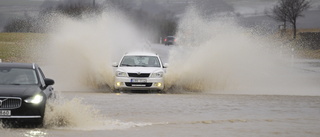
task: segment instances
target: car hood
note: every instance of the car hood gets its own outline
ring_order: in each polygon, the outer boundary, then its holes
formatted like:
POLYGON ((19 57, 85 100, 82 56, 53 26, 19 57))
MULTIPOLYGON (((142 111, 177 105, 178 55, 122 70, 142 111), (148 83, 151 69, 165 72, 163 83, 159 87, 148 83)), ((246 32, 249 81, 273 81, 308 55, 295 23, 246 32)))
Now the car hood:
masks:
POLYGON ((144 73, 150 73, 159 72, 163 72, 165 71, 161 68, 153 67, 120 67, 116 70, 121 71, 129 73, 139 73, 137 72, 144 73))
POLYGON ((16 96, 20 97, 25 96, 31 96, 39 92, 40 92, 40 90, 38 86, 39 85, 0 85, 0 96, 9 96, 7 97, 16 96))

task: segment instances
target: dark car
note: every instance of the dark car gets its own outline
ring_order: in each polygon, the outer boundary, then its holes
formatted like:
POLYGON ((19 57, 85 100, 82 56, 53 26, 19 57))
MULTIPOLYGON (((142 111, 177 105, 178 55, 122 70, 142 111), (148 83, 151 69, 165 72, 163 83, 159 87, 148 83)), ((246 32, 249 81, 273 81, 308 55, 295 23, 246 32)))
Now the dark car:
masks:
POLYGON ((167 45, 174 45, 176 41, 175 37, 173 36, 167 36, 164 40, 164 44, 167 45))
POLYGON ((31 123, 38 125, 42 125, 44 117, 45 111, 46 103, 49 98, 54 97, 54 91, 52 85, 54 84, 54 80, 45 77, 41 69, 37 64, 21 63, 0 63, 0 118, 2 122, 6 121, 22 123, 26 122, 31 123))

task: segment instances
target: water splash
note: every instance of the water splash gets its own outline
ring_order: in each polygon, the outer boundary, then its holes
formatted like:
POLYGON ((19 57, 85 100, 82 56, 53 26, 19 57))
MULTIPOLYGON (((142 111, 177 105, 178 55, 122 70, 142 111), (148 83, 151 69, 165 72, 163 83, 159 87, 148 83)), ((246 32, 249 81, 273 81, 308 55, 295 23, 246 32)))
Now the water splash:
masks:
POLYGON ((53 129, 51 128, 59 129, 82 130, 118 130, 152 125, 152 123, 140 122, 124 122, 119 120, 113 119, 108 118, 92 105, 88 104, 81 98, 77 98, 67 99, 63 97, 59 93, 59 96, 54 100, 49 101, 46 109, 44 123, 45 128, 53 129))
POLYGON ((132 23, 123 16, 121 12, 115 11, 106 11, 101 14, 91 17, 84 17, 81 19, 75 19, 59 15, 49 18, 55 18, 55 22, 54 27, 51 27, 52 33, 50 33, 45 55, 48 57, 44 60, 51 63, 47 63, 48 73, 53 76, 56 81, 56 88, 62 91, 79 91, 95 89, 96 90, 102 87, 104 90, 108 90, 113 83, 113 69, 111 66, 112 62, 118 61, 125 52, 136 49, 146 49, 144 45, 139 43, 142 39, 132 23))
POLYGON ((271 36, 273 35, 260 35, 264 29, 253 29, 243 28, 237 25, 235 17, 226 17, 206 18, 201 16, 195 8, 190 8, 180 22, 177 36, 179 45, 170 51, 169 59, 170 67, 167 72, 166 79, 166 86, 168 91, 174 93, 184 91, 193 91, 200 92, 207 91, 215 93, 228 93, 237 94, 241 93, 252 94, 302 94, 306 90, 314 92, 320 87, 314 84, 310 89, 310 84, 315 82, 305 76, 309 75, 292 67, 292 61, 285 55, 290 52, 285 45, 271 36))
MULTIPOLYGON (((210 92, 217 93, 231 93, 236 94, 240 93, 257 94, 303 94, 302 91, 307 90, 318 95, 319 86, 314 81, 319 80, 319 78, 310 79, 309 75, 314 75, 308 72, 302 72, 291 66, 292 62, 287 55, 292 51, 287 49, 286 45, 272 37, 272 35, 263 35, 265 30, 257 28, 253 29, 243 28, 238 25, 236 17, 204 17, 199 14, 195 8, 190 8, 180 20, 177 34, 178 42, 178 46, 171 48, 169 55, 169 60, 170 66, 165 77, 166 87, 167 92, 178 93, 185 93, 184 91, 210 92)), ((141 44, 142 39, 137 27, 120 12, 113 10, 104 12, 100 15, 92 17, 85 17, 81 19, 74 19, 59 15, 55 17, 56 23, 48 41, 46 56, 45 62, 50 62, 47 66, 49 75, 57 81, 55 87, 62 91, 76 91, 89 90, 96 91, 101 88, 105 91, 109 91, 113 84, 113 69, 111 66, 112 62, 118 61, 122 55, 126 52, 134 50, 151 50, 148 46, 141 44)))

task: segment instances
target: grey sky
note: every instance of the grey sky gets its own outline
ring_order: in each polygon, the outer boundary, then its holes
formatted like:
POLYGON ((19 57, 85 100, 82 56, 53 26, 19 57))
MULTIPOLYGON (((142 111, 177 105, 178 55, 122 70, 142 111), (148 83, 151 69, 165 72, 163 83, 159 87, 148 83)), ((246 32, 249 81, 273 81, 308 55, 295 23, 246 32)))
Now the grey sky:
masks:
MULTIPOLYGON (((35 15, 40 11, 40 7, 43 6, 44 2, 45 2, 50 5, 50 3, 55 3, 63 1, 73 1, 71 0, 0 0, 0 28, 2 28, 7 21, 13 18, 17 18, 23 16, 27 14, 31 16, 35 15)), ((265 10, 271 8, 275 3, 276 5, 277 0, 221 0, 219 1, 224 1, 228 4, 234 7, 234 12, 239 13, 243 15, 263 15, 265 10)), ((310 17, 310 19, 308 19, 309 24, 315 24, 317 23, 320 24, 317 18, 320 18, 319 16, 317 17, 313 17, 317 15, 316 13, 312 13, 312 15, 308 15, 305 17, 310 17), (315 23, 311 23, 313 19, 317 22, 315 23)), ((320 0, 313 0, 311 1, 312 5, 312 9, 320 11, 320 0)), ((147 0, 148 1, 156 1, 163 4, 170 2, 185 2, 188 0, 147 0)), ((95 0, 97 4, 101 3, 105 0, 95 0)), ((135 0, 139 3, 146 1, 146 0, 135 0)), ((82 0, 85 1, 90 2, 94 0, 82 0)), ((192 1, 197 2, 197 0, 189 0, 187 1, 192 1)), ((134 0, 129 0, 132 1, 134 0)))
MULTIPOLYGON (((69 0, 0 0, 0 14, 6 14, 6 16, 10 16, 12 17, 16 15, 20 15, 25 13, 23 12, 30 12, 30 13, 38 11, 40 7, 43 3, 45 1, 57 2, 66 1, 71 1, 69 0)), ((223 0, 235 7, 235 9, 239 12, 255 12, 266 7, 270 6, 277 0, 223 0)), ((188 0, 170 0, 169 1, 176 2, 183 2, 188 0)), ((163 3, 168 1, 169 0, 167 0, 155 0, 163 3)), ((100 2, 104 0, 96 0, 96 4, 100 2)), ((86 1, 94 1, 92 0, 83 0, 86 1)), ((144 1, 142 0, 136 0, 139 1, 144 1)))

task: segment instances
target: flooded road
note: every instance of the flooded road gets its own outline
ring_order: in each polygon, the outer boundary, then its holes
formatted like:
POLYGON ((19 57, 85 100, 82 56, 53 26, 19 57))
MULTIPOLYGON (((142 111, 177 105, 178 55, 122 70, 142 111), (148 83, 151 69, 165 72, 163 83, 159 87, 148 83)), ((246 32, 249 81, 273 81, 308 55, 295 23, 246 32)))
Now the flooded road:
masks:
POLYGON ((320 97, 316 96, 293 96, 271 95, 233 95, 201 94, 126 94, 80 92, 64 92, 62 95, 73 104, 64 109, 66 113, 71 112, 69 116, 64 114, 66 120, 76 116, 81 118, 70 120, 77 126, 56 127, 54 126, 36 129, 0 129, 1 136, 45 136, 43 137, 56 136, 134 136, 138 137, 145 136, 240 136, 244 137, 251 136, 264 136, 268 137, 273 136, 306 136, 315 137, 320 135, 319 127, 320 119, 320 97), (82 107, 91 106, 91 109, 80 108, 76 108, 78 103, 73 102, 74 98, 81 99, 82 107), (91 115, 90 119, 86 118, 91 111, 95 109, 99 110, 99 116, 91 115), (79 109, 83 111, 72 115, 72 111, 78 111, 79 109), (89 119, 99 121, 96 123, 89 123, 89 119))
MULTIPOLYGON (((320 77, 318 60, 296 60, 286 67, 286 71, 270 71, 270 75, 262 75, 272 79, 267 79, 264 77, 246 74, 256 80, 262 80, 266 83, 254 82, 249 85, 245 85, 248 77, 243 77, 244 83, 242 87, 221 90, 217 89, 207 89, 200 91, 194 90, 189 90, 183 87, 188 84, 182 83, 180 88, 170 88, 168 94, 145 94, 123 93, 111 93, 107 90, 85 90, 63 91, 61 84, 68 85, 67 80, 57 81, 55 86, 60 95, 56 102, 52 102, 46 111, 45 124, 44 128, 0 128, 1 136, 42 137, 97 136, 113 136, 130 137, 153 136, 159 137, 164 136, 168 137, 185 136, 218 136, 227 137, 231 136, 244 137, 250 136, 273 137, 283 136, 294 137, 316 137, 320 136, 320 94, 319 85, 320 77), (276 74, 281 74, 286 77, 280 77, 276 74)), ((179 50, 185 50, 178 46, 167 47, 159 44, 152 44, 149 48, 158 52, 165 62, 170 61, 170 51, 179 50)), ((190 74, 200 72, 196 69, 183 72, 190 74)), ((204 81, 208 84, 215 81, 204 81)), ((179 82, 184 80, 179 77, 179 82)))
MULTIPOLYGON (((43 128, 0 128, 1 136, 43 137, 96 136, 113 136, 130 137, 153 136, 159 137, 164 136, 168 137, 185 136, 218 136, 227 137, 231 136, 244 137, 250 136, 275 137, 281 136, 296 137, 316 137, 320 136, 320 97, 319 86, 320 74, 317 60, 297 60, 288 67, 286 71, 282 71, 284 76, 282 80, 288 80, 276 84, 272 81, 268 81, 264 84, 258 82, 258 85, 252 85, 242 89, 230 90, 207 89, 200 92, 198 91, 187 90, 183 88, 177 89, 173 89, 167 94, 145 94, 123 93, 111 93, 107 90, 84 90, 64 91, 59 90, 60 96, 56 101, 50 103, 51 107, 46 110, 45 125, 43 128)), ((169 60, 169 51, 179 49, 179 46, 167 47, 157 44, 153 44, 150 48, 158 52, 165 62, 169 60)), ((55 84, 56 89, 63 89, 60 84, 67 84, 58 82, 55 84)), ((277 77, 278 72, 270 76, 277 82, 277 77)), ((255 77, 257 78, 264 79, 264 77, 255 77)))

